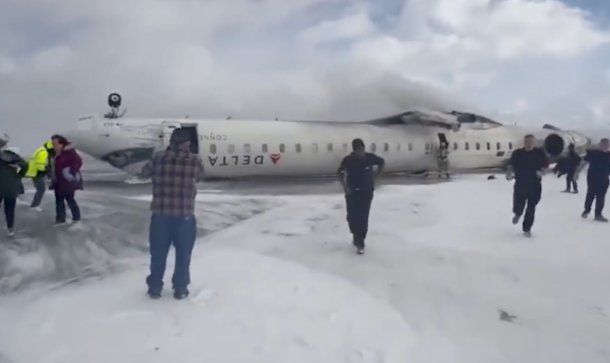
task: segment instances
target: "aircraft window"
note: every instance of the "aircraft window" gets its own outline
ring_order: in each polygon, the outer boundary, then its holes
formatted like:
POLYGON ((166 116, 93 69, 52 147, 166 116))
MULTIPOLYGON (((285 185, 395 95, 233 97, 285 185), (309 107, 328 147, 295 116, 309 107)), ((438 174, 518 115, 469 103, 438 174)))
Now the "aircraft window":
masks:
POLYGON ((469 142, 466 142, 465 145, 465 149, 467 152, 470 148, 469 142))
POLYGON ((478 143, 475 144, 476 150, 480 150, 481 146, 480 143, 476 142, 478 143))
POLYGON ((268 151, 268 144, 262 144, 262 145, 261 149, 263 153, 267 153, 268 151))
POLYGON ((408 151, 413 151, 413 145, 412 143, 408 143, 408 151))
POLYGON ((453 150, 458 150, 459 146, 460 145, 456 142, 455 143, 454 141, 453 150))
POLYGON ((491 150, 491 143, 489 142, 486 143, 487 149, 487 150, 491 150))
POLYGON ((295 150, 297 153, 301 153, 302 149, 302 147, 300 143, 297 143, 295 146, 295 150))
POLYGON ((313 143, 312 146, 312 152, 314 153, 318 153, 319 149, 318 145, 317 143, 313 143))
POLYGON ((390 151, 389 150, 389 145, 388 143, 384 143, 383 151, 386 152, 390 151))
POLYGON ((228 147, 228 152, 229 154, 233 154, 235 151, 235 145, 233 144, 229 144, 228 147))
POLYGON ((514 149, 513 148, 513 146, 512 142, 510 142, 508 143, 509 149, 510 150, 514 149))
POLYGON ((499 141, 496 145, 497 150, 501 150, 501 144, 499 141))
POLYGON ((401 145, 399 142, 397 145, 397 152, 400 152, 401 150, 401 145))
POLYGON ((249 144, 244 144, 244 145, 243 149, 245 154, 250 154, 251 152, 251 145, 249 144))
POLYGON ((327 146, 327 151, 329 152, 333 152, 333 145, 332 143, 328 143, 327 146))
POLYGON ((426 151, 430 151, 431 147, 430 143, 426 143, 425 145, 425 149, 426 151))
POLYGON ((372 143, 370 147, 371 152, 376 152, 376 144, 374 143, 372 143))
POLYGON ((343 148, 343 152, 346 153, 348 152, 348 145, 347 143, 343 143, 342 148, 343 148))
POLYGON ((210 144, 210 149, 209 147, 210 154, 216 154, 217 150, 217 148, 216 144, 210 144))
POLYGON ((280 143, 279 148, 280 153, 284 153, 286 148, 285 149, 285 144, 281 144, 280 143))

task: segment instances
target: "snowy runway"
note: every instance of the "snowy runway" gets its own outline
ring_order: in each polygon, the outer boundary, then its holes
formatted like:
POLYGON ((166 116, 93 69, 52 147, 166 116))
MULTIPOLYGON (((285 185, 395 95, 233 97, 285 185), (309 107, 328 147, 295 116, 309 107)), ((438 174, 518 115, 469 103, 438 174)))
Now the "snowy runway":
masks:
MULTIPOLYGON (((564 182, 547 176, 532 239, 524 239, 510 220, 511 183, 501 180, 486 181, 484 176, 472 175, 438 185, 385 185, 378 190, 374 201, 366 256, 354 255, 344 219, 343 197, 338 194, 270 197, 276 207, 201 239, 193 257, 191 298, 184 302, 173 301, 168 290, 162 301, 149 301, 145 295, 146 257, 134 258, 132 270, 99 280, 88 280, 43 294, 34 289, 0 298, 0 326, 12 328, 0 330, 0 362, 291 362, 610 362, 610 257, 610 226, 580 219, 583 197, 560 193, 564 182)), ((222 195, 199 197, 201 204, 222 195)))

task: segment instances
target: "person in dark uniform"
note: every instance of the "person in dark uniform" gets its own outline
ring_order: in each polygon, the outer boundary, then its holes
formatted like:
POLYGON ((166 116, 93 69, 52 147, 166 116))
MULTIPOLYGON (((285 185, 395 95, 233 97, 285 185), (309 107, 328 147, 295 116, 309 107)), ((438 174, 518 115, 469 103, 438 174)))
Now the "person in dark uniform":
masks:
POLYGON ((576 153, 574 144, 570 144, 568 154, 564 161, 563 166, 564 170, 566 174, 566 188, 565 192, 571 193, 573 186, 573 193, 578 194, 578 187, 577 182, 575 178, 576 173, 582 160, 580 156, 576 153))
POLYGON ((524 147, 516 150, 512 153, 507 174, 507 180, 513 179, 513 172, 515 181, 513 199, 513 224, 517 224, 525 209, 525 214, 523 222, 523 232, 526 237, 531 237, 531 231, 534 221, 536 207, 540 200, 542 190, 541 179, 545 169, 549 166, 549 162, 545 152, 540 148, 535 147, 535 139, 533 135, 526 135, 524 139, 524 147))
POLYGON ((365 143, 360 139, 353 139, 352 144, 353 152, 344 158, 338 170, 339 179, 345 192, 348 225, 353 236, 353 244, 356 246, 358 254, 364 254, 365 241, 368 230, 368 224, 369 214, 374 192, 374 182, 375 176, 382 173, 385 163, 384 159, 365 151, 365 143), (373 169, 376 165, 378 170, 373 169))
POLYGON ((595 217, 595 221, 608 222, 608 219, 604 217, 602 213, 604 208, 606 194, 609 186, 610 164, 610 140, 604 137, 599 144, 599 148, 588 150, 584 160, 589 166, 587 178, 588 189, 585 204, 585 209, 582 215, 583 218, 587 218, 591 211, 593 201, 596 200, 595 217))

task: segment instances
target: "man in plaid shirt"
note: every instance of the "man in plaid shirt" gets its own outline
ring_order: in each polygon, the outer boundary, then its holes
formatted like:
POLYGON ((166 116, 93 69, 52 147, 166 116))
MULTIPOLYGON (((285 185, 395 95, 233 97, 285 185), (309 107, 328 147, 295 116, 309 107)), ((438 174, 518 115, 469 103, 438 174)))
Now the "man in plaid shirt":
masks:
POLYGON ((194 204, 197 191, 196 183, 203 180, 204 174, 203 164, 198 156, 190 151, 190 135, 185 129, 175 129, 171 136, 170 145, 167 150, 156 153, 153 157, 144 167, 140 176, 144 178, 151 178, 153 185, 153 199, 151 205, 152 213, 149 238, 151 259, 150 274, 146 280, 148 287, 148 295, 154 299, 160 298, 162 289, 167 257, 170 246, 174 244, 176 259, 174 274, 172 280, 175 299, 185 299, 189 293, 187 287, 190 282, 190 260, 196 237, 196 221, 194 217, 194 204))

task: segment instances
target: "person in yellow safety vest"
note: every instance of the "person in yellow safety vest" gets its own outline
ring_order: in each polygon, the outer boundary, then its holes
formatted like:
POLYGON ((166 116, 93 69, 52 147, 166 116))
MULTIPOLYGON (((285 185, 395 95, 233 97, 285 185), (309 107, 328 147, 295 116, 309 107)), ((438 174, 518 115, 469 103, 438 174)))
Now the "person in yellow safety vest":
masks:
POLYGON ((36 189, 36 191, 30 207, 40 211, 42 210, 40 206, 42 200, 46 189, 45 177, 50 175, 51 162, 54 152, 52 141, 48 140, 40 147, 35 150, 28 163, 28 169, 26 173, 26 177, 31 178, 36 189))

